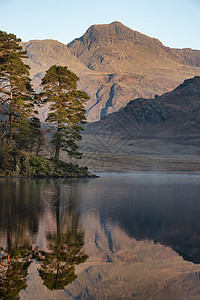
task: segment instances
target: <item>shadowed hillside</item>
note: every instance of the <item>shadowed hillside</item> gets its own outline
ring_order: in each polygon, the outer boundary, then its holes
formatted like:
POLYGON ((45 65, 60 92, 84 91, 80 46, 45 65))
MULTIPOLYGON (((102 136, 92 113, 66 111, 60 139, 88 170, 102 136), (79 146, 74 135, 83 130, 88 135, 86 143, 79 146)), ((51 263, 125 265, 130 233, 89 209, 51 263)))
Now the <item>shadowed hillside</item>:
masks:
POLYGON ((183 171, 188 172, 200 170, 199 164, 200 144, 200 77, 196 77, 185 81, 170 93, 166 93, 159 97, 148 99, 144 99, 140 98, 129 102, 126 106, 119 111, 111 114, 96 122, 87 124, 83 136, 80 146, 85 153, 85 159, 84 163, 95 170, 119 171, 148 170, 183 171))

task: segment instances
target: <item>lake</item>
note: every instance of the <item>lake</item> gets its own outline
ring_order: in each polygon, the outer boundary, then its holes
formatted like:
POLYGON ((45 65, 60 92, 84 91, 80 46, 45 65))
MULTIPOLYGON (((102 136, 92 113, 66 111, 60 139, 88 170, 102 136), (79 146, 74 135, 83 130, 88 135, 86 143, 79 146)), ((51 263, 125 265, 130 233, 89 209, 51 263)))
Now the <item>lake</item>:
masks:
POLYGON ((183 299, 200 299, 200 175, 141 174, 105 174, 101 173, 100 178, 92 179, 20 180, 14 179, 0 181, 0 298, 11 299, 68 299, 138 299, 144 300, 183 299))

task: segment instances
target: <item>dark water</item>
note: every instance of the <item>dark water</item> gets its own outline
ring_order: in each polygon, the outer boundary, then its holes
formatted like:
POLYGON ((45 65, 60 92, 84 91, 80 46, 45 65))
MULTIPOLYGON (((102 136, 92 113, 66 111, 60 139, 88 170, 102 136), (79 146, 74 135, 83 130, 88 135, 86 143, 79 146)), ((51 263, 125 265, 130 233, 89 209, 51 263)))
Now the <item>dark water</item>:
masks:
POLYGON ((0 180, 0 257, 1 261, 0 270, 0 299, 35 299, 36 295, 40 299, 200 299, 200 176, 172 175, 150 175, 141 174, 137 175, 101 174, 101 178, 88 180, 42 180, 22 181, 14 180, 0 180))

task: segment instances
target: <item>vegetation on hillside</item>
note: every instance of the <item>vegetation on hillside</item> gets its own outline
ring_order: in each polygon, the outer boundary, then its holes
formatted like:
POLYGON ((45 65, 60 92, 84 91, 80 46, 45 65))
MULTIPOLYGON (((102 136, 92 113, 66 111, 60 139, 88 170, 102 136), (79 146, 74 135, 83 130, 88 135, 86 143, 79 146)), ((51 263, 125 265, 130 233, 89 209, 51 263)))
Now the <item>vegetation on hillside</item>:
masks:
POLYGON ((0 149, 0 177, 9 176, 14 176, 21 177, 23 176, 31 178, 34 177, 72 177, 78 178, 79 177, 93 177, 93 175, 88 171, 87 167, 80 167, 77 165, 60 161, 54 158, 48 159, 42 158, 36 155, 24 151, 16 150, 0 149))

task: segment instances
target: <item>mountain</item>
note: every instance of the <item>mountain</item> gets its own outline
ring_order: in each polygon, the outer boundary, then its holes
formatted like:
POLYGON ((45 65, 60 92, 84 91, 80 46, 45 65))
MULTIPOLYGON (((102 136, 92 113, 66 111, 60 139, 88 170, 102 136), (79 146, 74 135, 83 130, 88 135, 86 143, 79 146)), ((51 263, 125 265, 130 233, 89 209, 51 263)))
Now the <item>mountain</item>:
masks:
POLYGON ((51 66, 58 63, 61 65, 70 67, 68 68, 76 73, 82 72, 83 73, 88 71, 88 68, 78 60, 75 56, 71 55, 71 53, 67 47, 63 44, 57 41, 53 40, 30 40, 32 41, 22 43, 23 48, 27 51, 27 55, 29 58, 28 63, 31 67, 31 76, 33 80, 34 87, 37 88, 40 82, 40 80, 44 75, 46 70, 51 66))
POLYGON ((175 156, 180 155, 199 156, 200 150, 200 76, 186 80, 174 90, 157 97, 148 99, 139 98, 131 101, 123 108, 119 111, 111 114, 99 121, 94 123, 88 123, 85 129, 84 137, 81 143, 81 148, 87 152, 96 152, 114 154, 126 154, 162 155, 175 156))
POLYGON ((187 66, 196 67, 200 67, 200 50, 184 49, 172 49, 163 45, 158 39, 152 38, 131 29, 118 22, 114 22, 107 25, 92 25, 81 38, 75 40, 68 44, 68 47, 74 55, 78 58, 90 69, 97 71, 104 71, 110 73, 133 72, 147 72, 154 73, 156 68, 160 69, 166 67, 173 69, 176 69, 178 63, 187 66))
POLYGON ((108 114, 118 110, 126 105, 131 99, 135 99, 141 97, 147 98, 152 97, 156 94, 160 95, 173 89, 181 83, 184 79, 193 77, 200 74, 200 50, 184 49, 173 49, 166 47, 158 40, 147 36, 131 29, 118 22, 114 22, 106 25, 94 25, 90 27, 82 37, 74 40, 67 45, 52 40, 34 41, 23 43, 23 47, 28 51, 29 60, 28 62, 32 68, 32 73, 31 75, 34 80, 34 87, 37 88, 44 73, 52 64, 66 65, 80 77, 79 88, 84 90, 89 94, 91 98, 87 105, 87 116, 89 121, 96 121, 108 114))
MULTIPOLYGON (((95 71, 111 74, 111 78, 114 79, 112 83, 108 83, 102 87, 102 92, 110 88, 110 92, 108 96, 100 98, 101 106, 101 117, 107 114, 117 110, 125 104, 131 98, 144 97, 146 98, 172 90, 185 79, 199 74, 200 70, 200 51, 189 49, 173 49, 166 47, 158 40, 147 36, 131 29, 118 22, 114 22, 107 25, 94 25, 89 28, 84 35, 68 44, 69 50, 89 68, 95 71)), ((98 109, 99 104, 92 108, 94 115, 98 109)))
MULTIPOLYGON (((114 22, 108 25, 92 25, 81 38, 75 40, 68 44, 68 46, 72 53, 77 57, 89 68, 96 71, 114 72, 123 72, 144 71, 152 72, 148 68, 165 66, 172 67, 175 63, 180 63, 186 65, 195 66, 197 67, 196 63, 188 62, 186 58, 191 54, 186 51, 186 57, 181 56, 182 51, 176 51, 164 46, 159 40, 152 38, 131 29, 118 22, 114 22)), ((200 53, 197 51, 199 59, 200 57, 200 53)))

